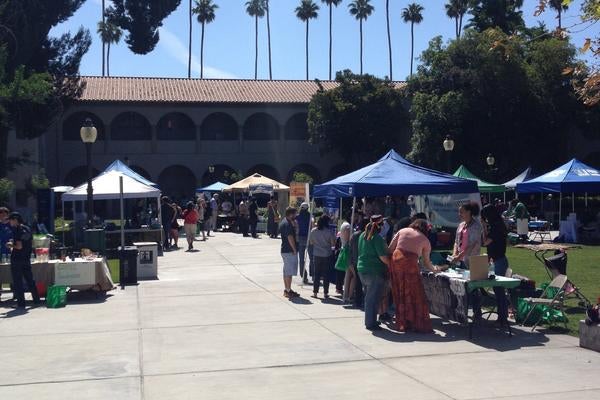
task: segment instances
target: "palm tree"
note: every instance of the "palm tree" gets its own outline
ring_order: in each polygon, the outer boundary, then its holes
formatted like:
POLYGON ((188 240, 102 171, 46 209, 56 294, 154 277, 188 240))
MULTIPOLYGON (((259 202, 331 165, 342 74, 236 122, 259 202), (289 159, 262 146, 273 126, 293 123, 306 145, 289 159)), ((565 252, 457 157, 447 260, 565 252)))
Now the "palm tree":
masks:
POLYGON ((470 7, 470 3, 469 0, 449 0, 449 2, 445 5, 446 13, 449 18, 455 19, 456 38, 458 38, 461 36, 464 16, 468 11, 470 7))
POLYGON ((101 22, 103 21, 98 22, 97 31, 101 38, 102 42, 106 44, 106 75, 110 77, 110 52, 111 44, 118 44, 122 36, 122 30, 115 24, 109 19, 105 20, 107 21, 101 22))
POLYGON ((549 6, 553 9, 557 11, 558 27, 559 30, 563 29, 562 28, 562 12, 567 10, 568 9, 568 5, 561 0, 550 0, 549 2, 549 6))
POLYGON ((189 9, 188 13, 189 13, 188 17, 189 21, 189 27, 188 48, 188 79, 192 78, 191 77, 192 52, 192 23, 193 11, 192 0, 189 0, 189 9))
MULTIPOLYGON (((105 62, 106 44, 102 39, 102 76, 105 76, 105 62)), ((102 23, 105 23, 105 0, 102 0, 102 5, 101 3, 102 11, 102 23)))
POLYGON ((315 4, 313 0, 301 0, 300 4, 295 10, 296 16, 302 21, 306 23, 306 41, 305 45, 306 65, 306 80, 310 79, 309 78, 309 23, 310 19, 315 19, 318 15, 319 6, 315 4))
POLYGON ((337 7, 342 1, 343 0, 320 0, 324 3, 329 7, 329 80, 332 80, 332 18, 333 6, 337 7))
POLYGON ((410 72, 411 77, 413 73, 414 47, 414 24, 419 24, 423 19, 422 13, 424 9, 424 7, 416 3, 412 3, 407 7, 403 9, 402 14, 403 22, 411 24, 411 49, 410 72))
POLYGON ((258 19, 264 17, 266 12, 265 7, 265 0, 248 0, 246 3, 246 11, 250 16, 255 18, 255 73, 254 78, 256 81, 258 74, 257 75, 258 68, 258 19))
POLYGON ((203 53, 204 47, 205 25, 214 21, 215 17, 215 12, 219 5, 214 4, 211 0, 196 0, 196 6, 193 10, 193 13, 197 15, 197 20, 201 25, 201 41, 200 64, 201 70, 200 74, 200 78, 203 79, 203 53))
POLYGON ((269 79, 272 80, 272 70, 271 49, 271 43, 270 22, 270 7, 269 0, 265 0, 266 19, 267 23, 267 33, 268 49, 268 53, 269 75, 269 79))
POLYGON ((388 43, 389 65, 389 79, 393 81, 393 75, 392 54, 392 50, 391 35, 390 30, 389 9, 389 0, 386 0, 386 19, 387 33, 388 43))
POLYGON ((371 15, 375 8, 370 4, 370 0, 353 0, 349 5, 349 11, 351 15, 355 16, 356 19, 359 20, 360 38, 360 74, 363 74, 363 20, 365 20, 371 15))

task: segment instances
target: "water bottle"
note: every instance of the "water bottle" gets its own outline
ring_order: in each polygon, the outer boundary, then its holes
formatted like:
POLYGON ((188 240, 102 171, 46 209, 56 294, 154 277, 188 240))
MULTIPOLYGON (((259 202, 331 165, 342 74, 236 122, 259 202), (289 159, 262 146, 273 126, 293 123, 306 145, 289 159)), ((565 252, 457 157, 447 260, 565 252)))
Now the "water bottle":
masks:
POLYGON ((495 264, 492 260, 489 264, 488 278, 489 277, 495 276, 495 264))

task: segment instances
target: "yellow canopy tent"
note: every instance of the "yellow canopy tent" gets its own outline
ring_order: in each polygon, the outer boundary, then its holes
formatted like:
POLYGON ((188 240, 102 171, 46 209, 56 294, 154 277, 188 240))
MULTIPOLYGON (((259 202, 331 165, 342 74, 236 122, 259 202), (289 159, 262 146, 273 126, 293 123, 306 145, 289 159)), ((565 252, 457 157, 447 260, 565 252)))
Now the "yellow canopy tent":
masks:
POLYGON ((290 187, 281 183, 257 173, 254 174, 239 181, 228 186, 223 189, 224 192, 248 192, 250 187, 250 186, 263 185, 272 185, 274 191, 281 192, 289 192, 290 187))

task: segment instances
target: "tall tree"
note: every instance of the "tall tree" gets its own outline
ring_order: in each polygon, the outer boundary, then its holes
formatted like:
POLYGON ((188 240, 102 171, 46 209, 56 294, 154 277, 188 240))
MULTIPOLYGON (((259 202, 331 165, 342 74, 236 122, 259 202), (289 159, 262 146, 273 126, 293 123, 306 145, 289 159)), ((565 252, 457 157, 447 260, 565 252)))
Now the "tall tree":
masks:
POLYGON ((246 2, 246 11, 249 15, 255 19, 255 69, 254 80, 258 79, 258 19, 264 17, 266 12, 265 8, 265 4, 264 0, 250 0, 246 2))
POLYGON ((562 13, 568 9, 568 2, 564 2, 563 0, 549 0, 549 6, 557 12, 558 28, 560 31, 562 28, 562 13))
POLYGON ((463 18, 469 9, 469 0, 449 0, 445 7, 446 11, 446 15, 450 18, 455 20, 455 30, 456 38, 459 38, 461 36, 463 23, 463 18))
POLYGON ((272 67, 271 46, 271 40, 270 19, 270 4, 269 0, 265 0, 266 19, 267 25, 267 32, 268 54, 269 76, 270 81, 271 79, 272 81, 272 67))
POLYGON ((473 28, 480 32, 490 28, 498 28, 509 35, 514 33, 519 29, 524 27, 524 22, 521 9, 523 5, 523 0, 474 0, 470 10, 471 18, 467 27, 473 28))
POLYGON ((104 20, 104 22, 100 21, 98 25, 97 31, 101 38, 103 43, 106 43, 107 47, 106 54, 106 75, 110 77, 110 52, 111 44, 117 44, 120 42, 122 35, 122 30, 109 19, 104 20))
POLYGON ((309 23, 310 19, 316 19, 318 15, 319 6, 312 0, 301 0, 300 4, 295 10, 296 16, 302 21, 306 23, 306 37, 305 46, 306 68, 306 80, 310 79, 309 78, 309 23))
POLYGON ((363 21, 366 21, 369 16, 373 13, 374 7, 370 4, 370 0, 353 0, 349 5, 349 10, 350 14, 354 16, 359 21, 360 43, 360 74, 363 75, 363 21))
POLYGON ((410 70, 411 77, 413 73, 414 49, 414 25, 422 22, 423 18, 422 14, 424 7, 417 3, 412 3, 402 10, 402 16, 404 23, 411 23, 411 47, 410 70))
POLYGON ((154 50, 160 38, 158 28, 162 26, 163 20, 173 12, 180 4, 182 0, 112 0, 115 11, 116 18, 114 23, 120 27, 123 31, 127 31, 127 35, 125 41, 132 52, 136 54, 146 54, 154 50))
POLYGON ((211 0, 196 0, 196 6, 192 12, 197 15, 197 20, 201 25, 201 40, 200 63, 200 78, 203 79, 203 70, 204 62, 203 64, 204 45, 205 29, 205 25, 214 21, 215 17, 215 12, 219 5, 214 4, 211 0))
POLYGON ((343 0, 320 0, 328 6, 329 10, 329 80, 332 80, 332 58, 333 36, 332 30, 333 22, 333 6, 337 7, 343 0))
MULTIPOLYGON (((102 39, 102 76, 105 76, 105 58, 106 48, 106 44, 102 39)), ((101 5, 102 9, 101 11, 102 19, 102 23, 105 23, 105 9, 106 11, 105 4, 105 0, 102 0, 101 5)))
POLYGON ((386 21, 387 33, 388 45, 389 67, 389 79, 393 81, 393 68, 392 49, 392 45, 390 27, 390 21, 389 4, 389 0, 386 0, 386 21))
POLYGON ((189 0, 188 9, 188 26, 189 30, 188 37, 188 79, 192 78, 191 77, 192 55, 192 46, 193 26, 192 22, 193 16, 193 9, 192 0, 189 0))

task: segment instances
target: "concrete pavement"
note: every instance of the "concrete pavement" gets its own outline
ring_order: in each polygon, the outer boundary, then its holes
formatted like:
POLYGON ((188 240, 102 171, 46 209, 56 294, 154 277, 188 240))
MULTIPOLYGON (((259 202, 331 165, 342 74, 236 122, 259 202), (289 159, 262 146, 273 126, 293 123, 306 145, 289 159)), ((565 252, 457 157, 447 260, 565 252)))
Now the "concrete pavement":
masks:
POLYGON ((62 309, 35 308, 22 315, 16 314, 0 302, 0 398, 5 399, 233 399, 307 399, 333 396, 345 399, 535 399, 600 399, 600 354, 579 348, 577 339, 569 336, 517 329, 512 339, 490 328, 476 330, 474 340, 468 341, 465 328, 434 319, 435 335, 400 334, 387 331, 372 333, 364 329, 361 312, 343 307, 334 296, 327 302, 310 298, 312 287, 302 287, 297 280, 294 287, 303 297, 293 302, 283 299, 279 241, 266 238, 251 239, 228 233, 218 233, 207 242, 196 242, 198 252, 172 251, 159 258, 159 280, 110 292, 106 300, 84 295, 62 309))

